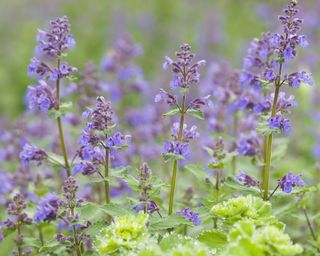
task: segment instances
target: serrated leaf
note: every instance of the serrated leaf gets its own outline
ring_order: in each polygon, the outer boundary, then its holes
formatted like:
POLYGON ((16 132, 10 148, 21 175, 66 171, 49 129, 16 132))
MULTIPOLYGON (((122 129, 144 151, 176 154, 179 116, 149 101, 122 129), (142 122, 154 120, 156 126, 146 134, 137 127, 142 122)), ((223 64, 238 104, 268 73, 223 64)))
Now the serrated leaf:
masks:
POLYGON ((218 230, 212 230, 210 231, 204 231, 197 237, 197 241, 198 240, 206 245, 210 248, 222 248, 226 246, 227 244, 227 238, 225 234, 218 230))
POLYGON ((155 221, 150 221, 150 225, 149 228, 150 232, 156 232, 162 230, 173 228, 174 228, 181 225, 186 225, 191 226, 192 224, 192 222, 188 220, 184 217, 180 215, 176 214, 173 214, 160 219, 158 219, 155 221))
POLYGON ((95 222, 101 220, 105 215, 105 214, 103 210, 100 205, 91 202, 87 202, 87 203, 78 208, 77 207, 77 212, 83 219, 88 220, 92 222, 95 222))
POLYGON ((205 118, 204 113, 201 111, 197 109, 188 109, 186 113, 190 116, 197 118, 201 120, 204 120, 205 118))
POLYGON ((116 216, 132 214, 133 213, 131 208, 126 206, 121 205, 112 203, 106 205, 104 205, 99 208, 104 211, 106 213, 112 216, 116 216))
POLYGON ((174 108, 172 109, 171 109, 167 112, 163 114, 164 117, 168 117, 173 116, 180 112, 179 108, 174 108))

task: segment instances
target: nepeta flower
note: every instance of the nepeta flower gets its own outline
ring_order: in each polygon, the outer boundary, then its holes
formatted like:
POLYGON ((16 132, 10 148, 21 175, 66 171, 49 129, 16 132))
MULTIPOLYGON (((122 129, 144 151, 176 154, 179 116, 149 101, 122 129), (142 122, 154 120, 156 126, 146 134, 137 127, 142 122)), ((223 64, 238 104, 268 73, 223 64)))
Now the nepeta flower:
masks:
POLYGON ((37 51, 46 55, 50 57, 57 57, 61 56, 64 51, 71 48, 76 44, 72 34, 70 34, 70 25, 68 20, 66 16, 50 21, 50 26, 48 31, 38 30, 37 42, 40 44, 37 48, 37 51))
POLYGON ((256 180, 256 179, 249 175, 244 173, 240 173, 240 174, 236 176, 236 179, 243 183, 246 186, 251 187, 255 187, 259 186, 259 181, 256 180))
POLYGON ((257 137, 253 135, 254 136, 248 137, 241 137, 237 143, 237 149, 239 153, 239 154, 247 156, 253 156, 257 155, 260 151, 260 143, 257 137))
POLYGON ((180 46, 181 51, 177 52, 176 51, 177 61, 173 61, 170 57, 165 57, 165 61, 163 65, 164 70, 168 70, 167 69, 170 65, 174 74, 173 79, 170 84, 170 89, 184 88, 188 88, 192 85, 198 83, 200 78, 199 68, 205 64, 205 60, 201 60, 193 64, 192 63, 195 56, 194 54, 190 52, 191 47, 187 43, 180 46))
POLYGON ((187 219, 189 220, 196 226, 200 225, 200 221, 199 214, 195 212, 191 211, 191 209, 190 208, 186 208, 177 213, 183 216, 187 219))
POLYGON ((186 143, 179 141, 164 141, 164 153, 172 153, 176 155, 180 155, 187 159, 190 157, 189 144, 190 143, 186 143))
POLYGON ((172 95, 164 90, 165 89, 160 88, 160 94, 157 94, 155 97, 155 101, 156 103, 162 101, 166 102, 169 106, 177 105, 177 97, 174 95, 172 95))
POLYGON ((87 125, 85 131, 90 131, 94 130, 103 131, 107 129, 112 125, 113 125, 112 120, 113 122, 113 111, 111 105, 111 103, 106 101, 105 100, 103 96, 100 96, 96 98, 97 101, 95 109, 89 109, 85 112, 83 113, 83 117, 86 118, 90 118, 91 120, 87 125))
POLYGON ((23 150, 21 151, 19 155, 20 159, 22 159, 23 163, 25 166, 29 165, 30 160, 31 161, 34 161, 38 164, 36 165, 40 165, 43 160, 47 158, 47 156, 46 152, 40 149, 33 145, 27 143, 23 146, 23 150))
POLYGON ((90 162, 81 162, 77 164, 71 169, 71 174, 74 175, 76 175, 78 173, 82 173, 84 175, 93 175, 93 174, 98 172, 99 170, 99 168, 97 164, 90 162))
POLYGON ((304 182, 301 177, 303 175, 299 174, 295 176, 292 171, 291 171, 280 180, 278 180, 278 184, 284 192, 289 193, 293 192, 292 191, 292 188, 297 186, 301 187, 304 186, 304 182))
MULTIPOLYGON (((199 137, 199 133, 196 126, 192 126, 189 130, 186 123, 185 125, 184 123, 183 128, 181 141, 186 142, 188 142, 194 138, 195 138, 199 137)), ((178 122, 177 122, 175 123, 174 123, 172 128, 171 129, 171 133, 174 140, 178 140, 179 130, 179 126, 180 126, 178 122)))
POLYGON ((34 57, 31 60, 31 62, 28 67, 28 75, 31 76, 35 76, 40 79, 46 78, 51 71, 50 67, 49 66, 38 59, 34 57))
POLYGON ((117 132, 107 138, 105 142, 105 146, 110 148, 115 147, 121 147, 125 145, 131 140, 131 136, 129 135, 124 135, 120 132, 117 132))
POLYGON ((188 108, 193 109, 200 109, 202 107, 206 106, 210 107, 212 106, 212 102, 209 100, 210 96, 211 95, 207 95, 207 96, 194 99, 189 105, 188 108))
POLYGON ((37 206, 37 210, 34 217, 35 222, 38 223, 46 221, 50 222, 51 221, 55 220, 57 217, 57 212, 59 208, 60 202, 59 198, 54 193, 50 193, 43 197, 37 206))
POLYGON ((29 109, 34 110, 39 110, 43 112, 46 112, 51 109, 54 108, 56 102, 55 100, 54 93, 50 87, 44 82, 40 82, 40 85, 39 85, 35 87, 29 86, 27 92, 26 97, 26 101, 29 108, 29 109))
POLYGON ((269 126, 269 128, 273 129, 275 128, 279 129, 283 132, 285 133, 289 133, 290 132, 292 128, 291 123, 289 119, 284 118, 284 116, 280 114, 278 114, 273 117, 274 118, 270 117, 268 120, 269 126))
POLYGON ((301 83, 304 83, 312 86, 313 82, 310 75, 306 72, 302 71, 303 72, 296 72, 289 75, 285 77, 288 81, 289 86, 293 87, 294 88, 300 88, 301 83))

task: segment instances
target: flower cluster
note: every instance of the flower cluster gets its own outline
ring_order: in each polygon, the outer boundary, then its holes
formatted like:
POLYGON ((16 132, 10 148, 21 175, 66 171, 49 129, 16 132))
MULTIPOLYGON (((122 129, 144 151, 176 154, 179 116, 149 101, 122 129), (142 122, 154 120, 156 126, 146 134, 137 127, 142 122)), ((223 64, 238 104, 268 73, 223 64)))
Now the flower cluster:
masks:
POLYGON ((259 186, 259 181, 256 180, 256 179, 249 175, 242 172, 241 174, 240 172, 240 174, 236 176, 236 179, 243 183, 246 186, 251 187, 255 187, 259 186))
POLYGON ((243 136, 238 140, 237 145, 237 149, 239 154, 246 156, 253 156, 257 155, 260 151, 261 146, 259 140, 255 134, 254 133, 251 137, 243 136))
POLYGON ((301 177, 302 176, 301 174, 295 175, 293 175, 293 172, 288 172, 288 174, 284 176, 284 177, 279 180, 278 179, 278 184, 283 191, 287 193, 291 193, 292 192, 292 188, 297 186, 300 187, 304 186, 304 182, 301 177))
POLYGON ((29 85, 27 92, 26 99, 29 109, 34 110, 39 110, 45 112, 57 107, 59 99, 56 98, 55 93, 60 94, 50 87, 50 81, 58 81, 65 77, 70 77, 71 74, 78 70, 74 67, 70 66, 67 62, 60 63, 60 58, 66 50, 71 48, 76 44, 71 33, 70 35, 70 25, 66 16, 51 21, 48 31, 40 30, 38 32, 37 41, 39 44, 36 49, 41 58, 33 57, 28 68, 28 76, 34 76, 38 79, 39 85, 35 87, 29 85), (41 60, 42 59, 48 59, 49 56, 49 59, 57 61, 57 65, 54 66, 41 60))
POLYGON ((41 199, 37 207, 37 210, 34 217, 34 221, 37 223, 48 221, 46 222, 49 222, 57 219, 57 214, 60 204, 60 200, 55 193, 49 193, 41 199))
POLYGON ((22 160, 24 165, 27 166, 28 166, 30 161, 34 161, 38 164, 36 165, 40 165, 42 161, 46 159, 48 157, 45 151, 44 151, 33 145, 26 143, 23 147, 22 151, 20 152, 19 156, 22 160))
POLYGON ((200 225, 200 221, 199 214, 195 212, 191 211, 191 209, 189 208, 185 208, 179 212, 177 213, 183 216, 184 217, 189 220, 196 226, 200 225))
POLYGON ((180 88, 188 88, 192 85, 199 83, 200 75, 199 68, 205 64, 205 60, 201 60, 193 64, 192 63, 195 56, 191 51, 190 52, 191 48, 188 44, 184 44, 180 46, 181 51, 175 53, 178 60, 174 61, 170 58, 168 56, 163 64, 163 70, 167 70, 170 65, 172 67, 172 71, 174 75, 173 79, 170 84, 170 88, 174 90, 180 88))

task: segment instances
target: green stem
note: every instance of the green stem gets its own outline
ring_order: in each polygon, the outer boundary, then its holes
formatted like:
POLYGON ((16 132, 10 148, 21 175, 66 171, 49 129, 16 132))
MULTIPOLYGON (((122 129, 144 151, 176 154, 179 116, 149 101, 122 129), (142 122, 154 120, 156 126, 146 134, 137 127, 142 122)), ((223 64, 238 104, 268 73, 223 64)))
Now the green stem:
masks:
MULTIPOLYGON (((67 151, 66 149, 64 135, 62 127, 61 116, 57 117, 57 123, 59 132, 60 142, 62 153, 64 158, 65 166, 66 171, 68 176, 71 176, 70 168, 68 160, 67 151)), ((56 106, 56 110, 59 110, 60 108, 60 79, 58 78, 56 82, 56 99, 57 103, 56 106)), ((57 68, 60 69, 60 59, 58 59, 57 68)))
POLYGON ((42 247, 44 244, 44 239, 42 229, 39 225, 38 227, 39 233, 39 239, 41 243, 42 247))
MULTIPOLYGON (((168 214, 171 215, 173 210, 174 194, 175 190, 176 178, 178 166, 178 160, 174 160, 173 167, 171 182, 170 197, 169 206, 169 210, 168 214)), ((182 140, 183 128, 184 123, 185 107, 185 103, 186 97, 187 96, 183 95, 181 108, 180 109, 180 121, 179 128, 178 141, 180 141, 182 140)))
MULTIPOLYGON (((74 243, 76 254, 77 256, 81 256, 81 253, 78 239, 77 234, 76 228, 75 224, 72 224, 72 229, 73 233, 74 243)), ((69 209, 71 210, 71 215, 74 216, 74 208, 69 209)))
POLYGON ((107 180, 109 176, 109 170, 110 154, 110 150, 107 146, 105 149, 105 177, 104 175, 105 181, 104 180, 105 186, 105 199, 107 204, 111 203, 110 202, 110 188, 109 181, 107 180))
MULTIPOLYGON (((22 248, 20 242, 18 242, 17 246, 18 252, 18 256, 22 256, 23 254, 22 248)), ((18 222, 17 227, 17 231, 19 239, 20 239, 21 233, 21 226, 20 222, 18 222)))
MULTIPOLYGON (((263 198, 266 202, 268 200, 269 196, 269 189, 270 171, 271 161, 272 147, 272 143, 273 137, 272 133, 268 136, 267 143, 266 154, 265 158, 266 160, 265 164, 264 179, 263 186, 264 184, 264 193, 263 198)), ((276 112, 276 107, 280 89, 279 81, 278 83, 277 81, 275 91, 272 108, 271 118, 273 118, 275 116, 276 112)))
POLYGON ((312 237, 315 242, 317 242, 317 235, 316 235, 314 230, 313 228, 310 220, 306 209, 304 208, 302 208, 303 212, 307 222, 308 227, 310 231, 312 237))
POLYGON ((217 192, 220 190, 221 178, 221 169, 216 169, 216 183, 215 187, 217 192))

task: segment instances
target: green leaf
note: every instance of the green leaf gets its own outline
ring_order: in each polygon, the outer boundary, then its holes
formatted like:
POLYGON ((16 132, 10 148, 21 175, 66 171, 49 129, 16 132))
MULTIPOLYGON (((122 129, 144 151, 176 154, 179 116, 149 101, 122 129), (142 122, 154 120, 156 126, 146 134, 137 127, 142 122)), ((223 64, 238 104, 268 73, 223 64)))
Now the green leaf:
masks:
POLYGON ((150 232, 156 232, 162 230, 173 228, 182 225, 187 225, 191 226, 192 224, 192 222, 188 220, 184 217, 180 215, 176 214, 175 214, 159 219, 155 220, 157 221, 151 221, 150 219, 150 224, 149 228, 150 232))
POLYGON ((72 102, 65 102, 60 104, 59 109, 54 109, 54 108, 48 111, 48 113, 49 117, 57 119, 59 117, 61 117, 65 115, 66 113, 67 112, 71 110, 73 105, 72 102))
POLYGON ((172 109, 162 115, 165 117, 168 117, 173 116, 180 112, 179 108, 174 108, 172 109))
POLYGON ((167 162, 177 160, 182 160, 186 159, 181 155, 179 155, 172 153, 165 153, 167 154, 162 154, 164 161, 167 162))
POLYGON ((207 166, 211 169, 223 169, 224 167, 224 163, 221 161, 220 161, 216 163, 211 163, 207 166))
POLYGON ((47 161, 52 164, 55 165, 57 165, 61 167, 62 166, 64 166, 64 160, 63 156, 56 154, 52 152, 48 152, 47 154, 48 156, 47 161))
POLYGON ((202 111, 195 109, 188 109, 186 113, 190 116, 197 118, 201 120, 204 120, 205 118, 204 113, 202 111))
POLYGON ((191 164, 184 166, 185 169, 193 174, 198 180, 203 181, 209 176, 207 172, 201 165, 196 165, 191 164))
POLYGON ((227 244, 227 238, 225 234, 220 231, 216 230, 212 230, 210 231, 203 231, 197 238, 198 240, 206 245, 210 248, 222 248, 226 246, 227 244))
POLYGON ((244 185, 237 180, 231 177, 228 177, 224 183, 223 183, 225 187, 231 188, 232 189, 236 191, 238 192, 236 193, 246 193, 258 196, 262 195, 259 189, 255 187, 248 187, 244 185))
POLYGON ((88 220, 92 222, 98 221, 102 219, 105 215, 104 211, 102 210, 100 205, 99 205, 95 203, 89 202, 85 204, 78 208, 77 207, 77 212, 83 219, 88 220))
POLYGON ((132 214, 132 209, 129 207, 117 204, 112 203, 105 205, 104 205, 99 208, 104 211, 106 213, 112 216, 116 216, 127 215, 132 214))
POLYGON ((41 247, 41 243, 39 239, 38 238, 26 237, 25 237, 23 241, 24 241, 23 246, 23 247, 27 247, 28 249, 28 247, 39 248, 41 247))

